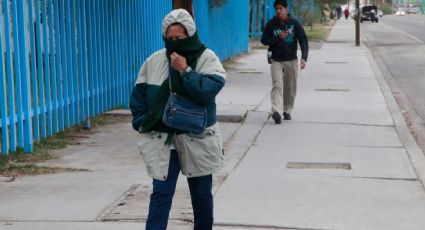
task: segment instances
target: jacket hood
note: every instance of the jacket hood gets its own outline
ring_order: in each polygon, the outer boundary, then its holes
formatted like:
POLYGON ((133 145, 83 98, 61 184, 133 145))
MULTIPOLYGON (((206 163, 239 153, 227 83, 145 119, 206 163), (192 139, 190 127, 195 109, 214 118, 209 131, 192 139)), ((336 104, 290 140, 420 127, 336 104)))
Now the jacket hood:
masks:
POLYGON ((191 15, 184 9, 177 9, 172 11, 167 15, 165 16, 162 22, 162 33, 164 37, 169 26, 175 23, 179 23, 185 27, 187 32, 190 37, 194 35, 196 32, 196 26, 194 21, 191 15))

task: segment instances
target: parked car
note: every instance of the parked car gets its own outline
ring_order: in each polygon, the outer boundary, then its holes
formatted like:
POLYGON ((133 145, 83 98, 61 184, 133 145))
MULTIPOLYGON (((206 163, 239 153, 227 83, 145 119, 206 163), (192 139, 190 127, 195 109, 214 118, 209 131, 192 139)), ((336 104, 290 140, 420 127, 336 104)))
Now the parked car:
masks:
POLYGON ((377 11, 378 11, 377 6, 368 5, 366 6, 361 7, 360 12, 360 20, 361 24, 363 21, 371 21, 372 23, 375 22, 377 23, 378 22, 378 18, 377 11))
POLYGON ((405 12, 404 8, 398 8, 396 12, 396 16, 405 16, 406 13, 405 12))
POLYGON ((377 10, 377 14, 379 17, 383 17, 383 15, 384 15, 382 10, 377 10))
POLYGON ((421 13, 421 12, 420 8, 416 7, 410 7, 412 8, 408 8, 408 13, 411 14, 417 14, 421 13))

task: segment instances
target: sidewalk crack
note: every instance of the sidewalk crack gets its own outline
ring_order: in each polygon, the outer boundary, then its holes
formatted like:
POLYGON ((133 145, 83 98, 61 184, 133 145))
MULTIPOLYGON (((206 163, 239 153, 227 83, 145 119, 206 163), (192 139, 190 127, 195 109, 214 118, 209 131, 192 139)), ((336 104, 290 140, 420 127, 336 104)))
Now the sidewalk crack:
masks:
POLYGON ((333 229, 328 229, 310 228, 290 227, 286 226, 268 225, 255 225, 243 224, 223 223, 214 223, 214 226, 224 227, 233 228, 255 229, 261 230, 262 229, 266 230, 267 229, 287 230, 331 230, 333 229))
POLYGON ((385 180, 402 181, 407 181, 416 182, 419 180, 416 178, 398 178, 382 177, 361 177, 345 176, 335 176, 338 177, 347 178, 364 179, 381 180, 385 180))
POLYGON ((291 122, 289 123, 306 124, 322 124, 339 125, 349 125, 358 126, 375 127, 384 127, 393 128, 396 126, 394 125, 387 125, 371 124, 361 123, 343 122, 311 122, 305 121, 307 122, 291 122))

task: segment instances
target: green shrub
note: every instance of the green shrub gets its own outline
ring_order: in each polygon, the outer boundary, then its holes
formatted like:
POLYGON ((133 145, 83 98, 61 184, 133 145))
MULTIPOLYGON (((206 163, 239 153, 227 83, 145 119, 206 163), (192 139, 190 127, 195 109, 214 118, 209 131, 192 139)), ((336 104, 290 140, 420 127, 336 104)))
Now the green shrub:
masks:
POLYGON ((381 9, 384 15, 393 14, 393 10, 392 7, 387 5, 388 6, 382 6, 381 9))

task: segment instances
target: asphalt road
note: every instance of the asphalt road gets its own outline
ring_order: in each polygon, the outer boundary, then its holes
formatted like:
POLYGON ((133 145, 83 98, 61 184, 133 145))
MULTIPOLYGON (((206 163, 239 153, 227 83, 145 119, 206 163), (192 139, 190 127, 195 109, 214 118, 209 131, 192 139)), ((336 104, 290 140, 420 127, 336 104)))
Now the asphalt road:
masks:
POLYGON ((381 17, 379 23, 362 22, 361 29, 365 43, 372 51, 376 58, 380 59, 385 66, 394 81, 397 85, 397 89, 393 91, 401 90, 411 104, 417 116, 422 121, 420 125, 424 127, 425 115, 425 16, 417 15, 409 15, 405 16, 387 16, 381 17))

